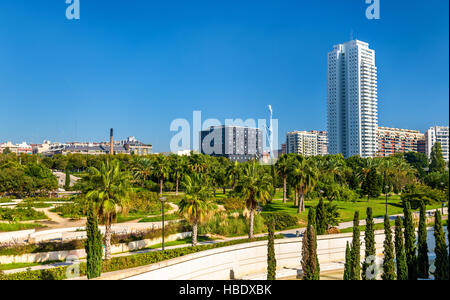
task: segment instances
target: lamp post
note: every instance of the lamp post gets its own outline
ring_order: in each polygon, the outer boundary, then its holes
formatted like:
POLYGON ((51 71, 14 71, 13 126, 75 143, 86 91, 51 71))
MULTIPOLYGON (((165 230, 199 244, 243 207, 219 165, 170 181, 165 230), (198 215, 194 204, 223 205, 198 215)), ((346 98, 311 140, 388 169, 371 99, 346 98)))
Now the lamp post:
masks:
POLYGON ((388 190, 389 186, 386 185, 385 188, 385 194, 386 200, 385 204, 386 216, 388 215, 388 207, 387 209, 388 201, 388 190))
POLYGON ((164 207, 165 201, 168 199, 165 197, 161 197, 160 200, 162 204, 162 249, 164 252, 165 248, 164 242, 165 236, 165 228, 164 211, 164 207))
MULTIPOLYGON (((442 217, 444 214, 444 207, 445 203, 443 201, 442 206, 442 217)), ((444 183, 442 182, 440 182, 441 188, 443 190, 444 190, 443 187, 444 183)))

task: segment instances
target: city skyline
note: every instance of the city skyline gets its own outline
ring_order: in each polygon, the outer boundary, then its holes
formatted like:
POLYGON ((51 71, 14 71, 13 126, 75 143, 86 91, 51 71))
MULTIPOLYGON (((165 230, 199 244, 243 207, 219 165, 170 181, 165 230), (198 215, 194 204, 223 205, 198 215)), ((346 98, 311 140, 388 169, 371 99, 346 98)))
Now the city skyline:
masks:
POLYGON ((169 129, 170 122, 177 118, 191 119, 192 111, 202 108, 205 118, 266 118, 266 104, 273 104, 275 118, 279 119, 279 136, 294 130, 326 130, 326 55, 334 45, 348 41, 352 29, 354 38, 367 42, 376 50, 379 86, 379 126, 415 129, 423 132, 433 125, 448 125, 448 3, 433 1, 426 4, 409 1, 401 3, 382 2, 381 20, 366 20, 364 1, 311 3, 294 1, 262 1, 257 7, 246 1, 241 2, 241 10, 232 9, 235 3, 221 4, 195 1, 188 5, 176 0, 173 9, 164 4, 141 1, 125 6, 107 7, 108 1, 82 2, 81 20, 71 22, 64 18, 64 5, 43 4, 35 7, 14 1, 2 1, 0 8, 2 27, 0 38, 5 42, 0 51, 2 63, 0 98, 3 102, 3 123, 0 127, 0 141, 39 143, 46 139, 63 142, 72 140, 103 141, 109 128, 114 126, 118 136, 125 137, 132 134, 153 145, 155 153, 167 151, 172 134, 169 129), (139 10, 146 11, 135 18, 131 19, 127 14, 139 10), (14 34, 6 29, 15 26, 14 34), (16 25, 16 18, 24 21, 16 25), (419 61, 425 54, 428 59, 419 61))

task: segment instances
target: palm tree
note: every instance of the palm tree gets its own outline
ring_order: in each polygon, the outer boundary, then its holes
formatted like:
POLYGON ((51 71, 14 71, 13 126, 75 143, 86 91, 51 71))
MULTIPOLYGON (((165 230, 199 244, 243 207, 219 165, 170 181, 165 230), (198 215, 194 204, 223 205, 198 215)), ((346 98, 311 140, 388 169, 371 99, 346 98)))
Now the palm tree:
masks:
POLYGON ((305 198, 306 194, 314 188, 317 182, 318 173, 316 168, 312 165, 308 159, 301 156, 298 156, 294 162, 291 169, 291 174, 293 178, 298 197, 298 213, 302 213, 305 209, 305 198))
POLYGON ((153 167, 152 161, 150 160, 151 159, 138 157, 133 163, 134 167, 133 165, 132 171, 134 176, 135 181, 140 182, 141 186, 145 188, 145 182, 151 178, 153 167))
POLYGON ((240 171, 240 167, 237 161, 235 161, 235 162, 229 165, 228 165, 226 173, 231 186, 233 190, 234 190, 236 183, 239 179, 240 171))
POLYGON ((164 180, 166 180, 169 178, 170 170, 168 160, 166 156, 160 155, 155 155, 153 159, 153 165, 152 169, 153 175, 159 179, 160 189, 160 194, 161 196, 163 192, 163 188, 164 180))
POLYGON ((276 171, 282 178, 283 180, 283 203, 286 203, 286 199, 287 197, 286 193, 287 189, 287 177, 289 170, 289 166, 290 160, 288 155, 286 154, 282 154, 278 160, 275 165, 276 171))
POLYGON ((93 201, 96 213, 105 225, 105 235, 104 239, 105 247, 105 257, 107 260, 111 258, 111 224, 116 221, 117 213, 121 210, 126 209, 131 189, 129 185, 130 176, 125 172, 120 169, 120 162, 117 160, 107 160, 106 163, 102 162, 99 169, 93 167, 89 168, 89 175, 88 179, 92 182, 93 188, 87 192, 87 198, 93 201))
POLYGON ((186 171, 185 168, 185 156, 172 155, 168 158, 170 159, 171 170, 173 178, 176 182, 176 194, 178 197, 179 189, 179 183, 180 181, 183 177, 186 171))
POLYGON ((254 160, 246 164, 244 168, 243 173, 236 185, 236 191, 243 197, 246 202, 246 206, 250 213, 249 222, 249 237, 251 240, 254 236, 254 216, 259 202, 264 204, 271 198, 272 184, 272 178, 264 172, 263 168, 254 160))
POLYGON ((198 224, 204 220, 207 216, 211 208, 209 200, 210 196, 211 196, 209 187, 204 184, 203 176, 199 174, 195 174, 191 176, 186 175, 184 180, 182 184, 186 194, 179 204, 179 212, 184 215, 187 220, 193 227, 192 234, 192 245, 195 246, 197 245, 198 228, 198 224))

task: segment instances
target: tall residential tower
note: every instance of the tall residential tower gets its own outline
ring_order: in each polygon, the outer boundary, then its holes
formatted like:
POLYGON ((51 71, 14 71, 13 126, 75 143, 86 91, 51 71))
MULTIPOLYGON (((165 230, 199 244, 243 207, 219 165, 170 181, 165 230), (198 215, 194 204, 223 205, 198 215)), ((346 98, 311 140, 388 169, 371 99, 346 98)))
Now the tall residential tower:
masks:
POLYGON ((328 91, 327 95, 328 109, 328 124, 329 154, 336 154, 341 153, 346 157, 357 155, 364 157, 374 157, 377 151, 378 110, 377 97, 377 68, 375 64, 375 51, 370 49, 368 43, 357 40, 353 40, 343 44, 335 45, 333 50, 328 55, 328 91))

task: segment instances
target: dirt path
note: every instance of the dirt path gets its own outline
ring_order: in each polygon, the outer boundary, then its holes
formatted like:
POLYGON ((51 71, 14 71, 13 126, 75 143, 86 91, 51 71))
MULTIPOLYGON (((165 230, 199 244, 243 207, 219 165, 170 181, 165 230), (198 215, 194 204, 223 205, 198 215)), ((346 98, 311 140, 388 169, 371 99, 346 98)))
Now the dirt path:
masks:
MULTIPOLYGON (((78 227, 85 226, 86 220, 86 218, 82 218, 78 220, 74 220, 61 217, 58 213, 51 212, 52 207, 48 208, 39 208, 35 210, 43 212, 49 217, 50 221, 40 221, 39 223, 48 226, 45 228, 40 229, 42 230, 54 229, 59 228, 74 227, 78 227)), ((41 231, 38 229, 36 229, 36 231, 41 231)))

